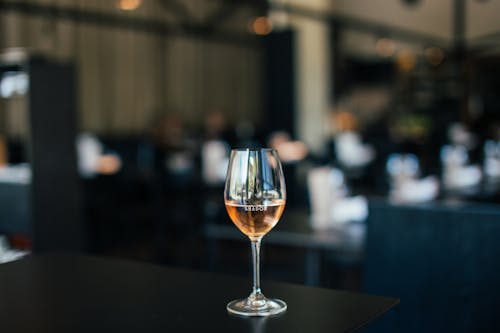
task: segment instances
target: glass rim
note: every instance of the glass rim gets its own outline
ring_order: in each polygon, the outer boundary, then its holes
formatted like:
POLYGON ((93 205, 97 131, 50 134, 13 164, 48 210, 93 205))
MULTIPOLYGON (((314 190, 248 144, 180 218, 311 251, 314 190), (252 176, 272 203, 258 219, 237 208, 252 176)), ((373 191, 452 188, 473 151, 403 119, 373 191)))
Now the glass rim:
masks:
POLYGON ((277 151, 276 149, 267 147, 259 148, 243 148, 239 147, 241 148, 232 148, 231 151, 238 151, 236 152, 245 151, 277 151))

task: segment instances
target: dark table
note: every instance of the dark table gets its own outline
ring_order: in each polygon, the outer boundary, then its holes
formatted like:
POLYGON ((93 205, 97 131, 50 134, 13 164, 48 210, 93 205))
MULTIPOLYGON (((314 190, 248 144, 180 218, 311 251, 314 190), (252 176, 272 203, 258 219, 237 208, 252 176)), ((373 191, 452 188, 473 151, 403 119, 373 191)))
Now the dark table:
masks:
POLYGON ((288 303, 288 311, 281 316, 268 318, 243 318, 230 315, 226 312, 226 303, 235 298, 246 296, 250 288, 250 280, 215 274, 191 271, 118 260, 89 257, 77 255, 31 255, 17 262, 0 265, 0 332, 135 332, 287 332, 351 332, 371 322, 397 304, 397 299, 280 283, 264 282, 263 287, 266 295, 283 299, 288 303))
MULTIPOLYGON (((318 286, 320 282, 320 272, 321 256, 327 252, 335 258, 361 264, 364 252, 365 223, 350 223, 323 230, 316 230, 312 228, 309 213, 304 209, 287 210, 278 223, 263 239, 264 244, 301 248, 306 250, 304 270, 305 284, 312 286, 318 286)), ((205 223, 203 227, 203 233, 209 243, 209 259, 217 261, 217 255, 215 243, 220 240, 231 240, 240 241, 249 244, 248 238, 237 229, 229 220, 224 223, 205 223)))

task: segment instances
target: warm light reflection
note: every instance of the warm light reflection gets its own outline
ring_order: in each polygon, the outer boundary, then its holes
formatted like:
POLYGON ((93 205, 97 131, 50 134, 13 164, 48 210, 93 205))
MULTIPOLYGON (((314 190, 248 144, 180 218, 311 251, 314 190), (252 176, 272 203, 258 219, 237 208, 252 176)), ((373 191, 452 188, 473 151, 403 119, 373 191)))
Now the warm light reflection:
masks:
POLYGON ((117 3, 117 7, 122 10, 129 11, 135 10, 136 9, 141 5, 142 1, 143 0, 118 0, 117 3))
POLYGON ((397 57, 397 64, 399 69, 404 72, 408 72, 414 69, 416 65, 416 57, 414 53, 410 50, 406 49, 399 51, 397 57))
POLYGON ((375 48, 378 55, 382 57, 389 57, 393 56, 396 50, 396 47, 394 41, 388 38, 382 38, 378 39, 375 45, 375 48))
POLYGON ((443 62, 444 58, 445 57, 444 52, 441 48, 435 47, 430 47, 425 49, 424 53, 427 60, 431 65, 436 66, 437 66, 443 62))
POLYGON ((267 35, 272 32, 273 27, 271 21, 268 17, 262 16, 253 19, 249 24, 249 31, 257 35, 267 35))

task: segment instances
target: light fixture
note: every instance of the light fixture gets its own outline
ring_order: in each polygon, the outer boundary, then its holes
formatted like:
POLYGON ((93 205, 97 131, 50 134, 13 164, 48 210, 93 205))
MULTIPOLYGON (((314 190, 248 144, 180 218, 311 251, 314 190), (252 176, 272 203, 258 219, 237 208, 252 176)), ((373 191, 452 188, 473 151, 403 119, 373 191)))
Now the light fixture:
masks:
POLYGON ((444 52, 441 48, 437 47, 430 47, 425 49, 424 54, 427 60, 431 65, 436 66, 437 66, 443 62, 444 58, 445 57, 444 52))
POLYGON ((249 31, 257 35, 261 35, 262 36, 267 35, 272 32, 273 26, 272 27, 272 22, 268 17, 264 16, 260 16, 253 18, 249 23, 249 31))
POLYGON ((387 58, 393 56, 396 50, 396 48, 395 44, 393 40, 388 38, 381 38, 379 39, 378 39, 375 45, 375 48, 378 55, 382 57, 387 58))
POLYGON ((117 7, 122 10, 127 11, 132 11, 136 9, 141 5, 142 1, 143 0, 118 0, 117 3, 117 7))
POLYGON ((408 49, 404 49, 400 51, 399 51, 397 55, 397 64, 399 69, 404 72, 409 72, 413 70, 415 68, 416 64, 416 57, 414 53, 410 50, 408 49))

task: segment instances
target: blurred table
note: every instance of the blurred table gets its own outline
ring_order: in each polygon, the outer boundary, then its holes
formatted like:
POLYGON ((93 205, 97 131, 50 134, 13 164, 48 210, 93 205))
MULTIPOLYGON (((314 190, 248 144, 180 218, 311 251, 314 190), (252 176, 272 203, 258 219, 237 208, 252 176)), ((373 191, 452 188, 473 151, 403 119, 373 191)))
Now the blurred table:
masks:
POLYGON ((266 318, 243 318, 229 315, 225 308, 228 301, 248 294, 250 286, 250 280, 214 274, 176 269, 126 261, 71 255, 52 255, 30 256, 16 262, 0 265, 0 331, 5 332, 135 332, 198 332, 202 331, 223 332, 352 332, 371 322, 397 304, 398 299, 279 283, 264 283, 266 295, 284 299, 288 305, 288 311, 281 316, 266 318))
MULTIPOLYGON (((316 230, 311 227, 310 216, 306 210, 287 210, 280 221, 263 239, 264 244, 301 248, 306 250, 306 258, 304 268, 305 284, 312 286, 319 286, 321 257, 326 251, 335 258, 354 262, 361 263, 364 251, 365 223, 349 223, 323 230, 316 230)), ((226 223, 206 223, 203 228, 203 232, 209 243, 209 255, 212 261, 217 259, 214 242, 221 240, 230 240, 241 241, 249 244, 249 239, 236 228, 230 221, 226 223)))

